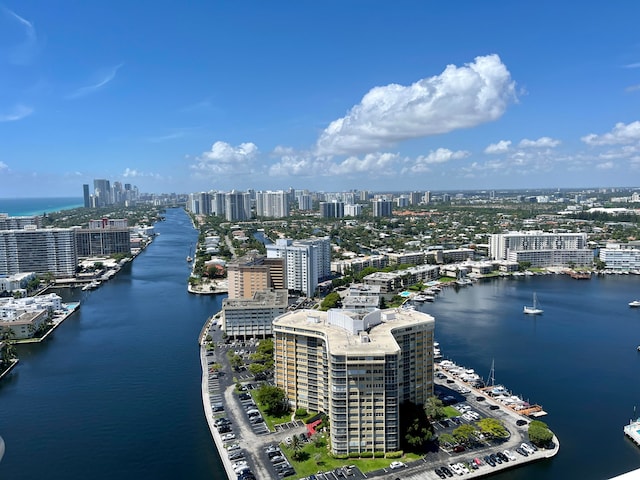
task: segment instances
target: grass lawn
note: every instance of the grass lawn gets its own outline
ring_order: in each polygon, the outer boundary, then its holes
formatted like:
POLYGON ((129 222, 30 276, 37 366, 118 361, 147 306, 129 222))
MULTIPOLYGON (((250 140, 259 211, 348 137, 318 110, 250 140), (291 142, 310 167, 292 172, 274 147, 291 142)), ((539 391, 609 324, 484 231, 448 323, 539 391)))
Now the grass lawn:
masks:
POLYGON ((320 471, 327 471, 349 465, 354 465, 360 469, 364 473, 388 467, 394 461, 399 461, 410 462, 421 458, 421 455, 411 453, 407 454, 400 458, 393 459, 387 458, 368 458, 358 459, 354 458, 342 459, 336 459, 330 456, 327 448, 326 441, 323 440, 317 448, 313 442, 306 444, 302 451, 305 454, 302 461, 297 461, 293 460, 293 450, 281 443, 281 448, 295 469, 297 478, 304 477, 314 474, 320 471))
POLYGON ((453 407, 449 406, 445 406, 447 407, 444 407, 444 411, 448 419, 449 418, 456 417, 461 415, 460 411, 459 411, 453 407))

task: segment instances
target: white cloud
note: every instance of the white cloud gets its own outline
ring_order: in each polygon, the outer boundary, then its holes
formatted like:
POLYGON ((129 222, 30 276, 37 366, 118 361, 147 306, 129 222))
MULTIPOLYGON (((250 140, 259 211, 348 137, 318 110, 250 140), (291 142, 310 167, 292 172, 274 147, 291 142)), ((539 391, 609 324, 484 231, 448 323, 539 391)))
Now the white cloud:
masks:
POLYGON ((553 148, 557 146, 561 143, 559 140, 553 139, 549 137, 542 137, 536 140, 524 139, 520 141, 519 146, 521 148, 553 148))
POLYGON ((620 145, 634 143, 640 141, 640 121, 636 121, 625 125, 625 124, 621 122, 615 125, 611 132, 606 133, 602 135, 592 134, 587 135, 581 138, 582 141, 591 146, 616 145, 620 145))
POLYGON ((632 92, 640 90, 640 84, 635 84, 637 85, 632 85, 625 88, 625 91, 629 93, 632 92))
POLYGON ((321 154, 343 154, 374 151, 402 140, 446 133, 457 129, 473 127, 499 118, 505 111, 508 105, 516 100, 515 83, 498 55, 475 57, 475 61, 460 68, 450 64, 440 75, 422 79, 409 86, 393 84, 371 89, 363 98, 359 104, 352 107, 347 115, 332 122, 323 132, 317 142, 317 151, 321 154))
POLYGON ((243 143, 235 147, 225 142, 217 141, 212 146, 210 151, 205 152, 195 159, 197 163, 193 164, 189 167, 201 175, 208 176, 223 174, 243 174, 252 173, 253 167, 253 163, 258 153, 258 149, 256 145, 252 143, 243 143))
POLYGON ((383 153, 378 152, 366 154, 362 159, 355 156, 351 156, 339 163, 331 165, 330 173, 334 175, 348 175, 358 173, 366 173, 375 176, 397 174, 400 170, 400 156, 396 153, 383 153))
POLYGON ((22 105, 16 105, 10 112, 0 113, 0 122, 7 122, 20 120, 32 114, 33 112, 33 108, 22 105))
POLYGON ((9 170, 9 168, 7 164, 1 161, 0 162, 0 172, 7 171, 9 170))
POLYGON ((484 151, 484 153, 489 154, 499 154, 506 153, 511 145, 512 142, 508 140, 502 140, 494 144, 489 144, 484 151))
POLYGON ((20 43, 12 47, 8 52, 10 62, 17 65, 25 65, 30 63, 37 50, 37 35, 33 23, 27 20, 11 10, 5 7, 0 5, 0 9, 5 12, 6 15, 19 23, 22 28, 24 29, 25 37, 20 43))
POLYGON ((414 173, 420 173, 427 172, 432 170, 431 166, 433 165, 446 163, 453 160, 458 160, 466 158, 470 156, 470 152, 461 150, 462 151, 454 151, 444 148, 439 148, 436 150, 431 152, 427 155, 418 156, 413 162, 413 164, 405 170, 414 173))
POLYGON ((614 167, 614 163, 612 161, 608 161, 598 164, 596 164, 596 168, 600 170, 609 170, 613 168, 614 167))
POLYGON ((67 99, 75 99, 83 97, 91 94, 99 90, 103 87, 109 83, 115 78, 118 71, 124 64, 119 64, 112 68, 105 74, 100 78, 100 80, 93 84, 79 88, 77 90, 66 96, 67 99))
POLYGON ((146 177, 159 178, 161 177, 158 173, 145 172, 134 169, 131 169, 127 167, 123 173, 122 176, 125 178, 135 178, 146 177))
POLYGON ((640 62, 636 62, 638 63, 633 63, 624 65, 623 68, 630 68, 628 69, 640 68, 640 62))

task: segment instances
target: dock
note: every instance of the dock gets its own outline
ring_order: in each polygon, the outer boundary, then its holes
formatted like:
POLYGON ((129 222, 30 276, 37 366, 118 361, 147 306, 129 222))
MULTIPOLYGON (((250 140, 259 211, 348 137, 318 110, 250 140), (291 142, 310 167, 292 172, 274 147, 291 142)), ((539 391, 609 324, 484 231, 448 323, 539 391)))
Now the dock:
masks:
POLYGON ((630 423, 624 427, 623 431, 626 436, 638 446, 640 446, 640 418, 634 421, 630 421, 630 423))

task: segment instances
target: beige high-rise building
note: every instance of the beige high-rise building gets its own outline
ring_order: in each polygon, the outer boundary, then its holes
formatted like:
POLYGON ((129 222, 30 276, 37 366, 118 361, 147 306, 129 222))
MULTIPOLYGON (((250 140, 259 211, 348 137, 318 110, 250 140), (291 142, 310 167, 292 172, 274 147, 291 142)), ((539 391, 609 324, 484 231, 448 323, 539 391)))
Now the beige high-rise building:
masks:
POLYGON ((228 280, 228 299, 252 298, 256 292, 272 289, 286 289, 284 259, 276 258, 267 258, 263 255, 256 253, 250 253, 227 265, 228 280))
POLYGON ((334 309, 327 312, 304 310, 285 313, 274 320, 273 325, 275 356, 275 384, 284 390, 291 405, 295 408, 302 408, 328 414, 331 426, 331 452, 336 455, 366 452, 392 452, 400 449, 401 439, 399 428, 402 402, 411 402, 421 405, 433 394, 433 340, 435 320, 432 316, 414 310, 390 309, 364 313, 334 309))

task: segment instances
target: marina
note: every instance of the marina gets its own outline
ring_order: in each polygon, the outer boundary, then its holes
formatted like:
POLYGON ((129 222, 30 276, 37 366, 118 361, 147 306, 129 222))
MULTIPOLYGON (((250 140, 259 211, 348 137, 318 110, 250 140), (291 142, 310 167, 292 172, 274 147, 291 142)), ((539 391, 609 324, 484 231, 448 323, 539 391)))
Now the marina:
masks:
POLYGON ((625 435, 634 443, 638 446, 640 446, 640 418, 635 420, 631 420, 629 424, 624 426, 623 430, 625 435))

